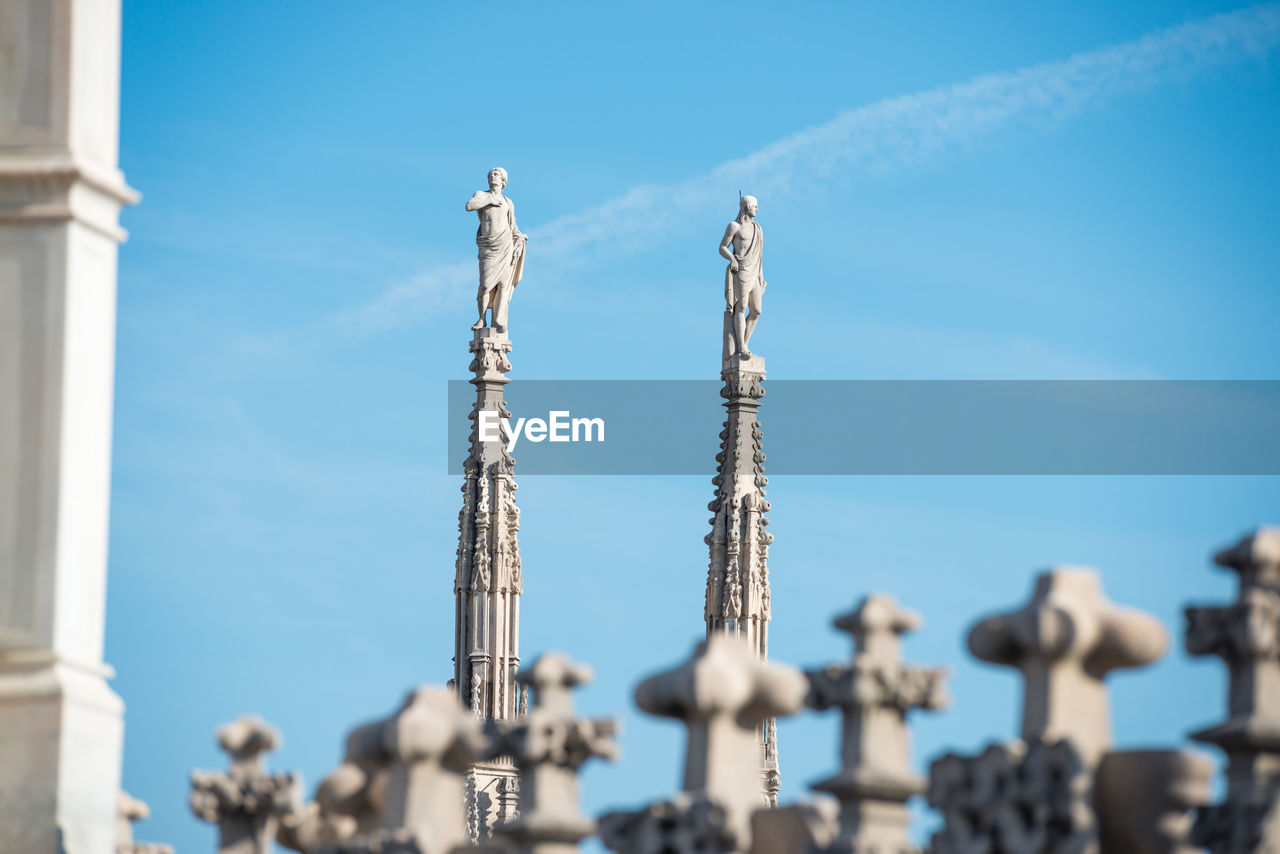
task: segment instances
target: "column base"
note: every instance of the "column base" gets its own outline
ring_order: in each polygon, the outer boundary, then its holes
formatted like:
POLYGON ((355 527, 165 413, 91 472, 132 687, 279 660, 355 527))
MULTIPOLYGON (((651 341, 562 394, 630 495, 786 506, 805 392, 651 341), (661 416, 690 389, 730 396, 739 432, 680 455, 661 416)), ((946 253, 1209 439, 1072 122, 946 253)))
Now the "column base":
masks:
POLYGON ((123 733, 123 701, 107 686, 110 668, 86 668, 57 660, 52 654, 0 653, 0 851, 28 854, 114 854, 116 844, 123 733))

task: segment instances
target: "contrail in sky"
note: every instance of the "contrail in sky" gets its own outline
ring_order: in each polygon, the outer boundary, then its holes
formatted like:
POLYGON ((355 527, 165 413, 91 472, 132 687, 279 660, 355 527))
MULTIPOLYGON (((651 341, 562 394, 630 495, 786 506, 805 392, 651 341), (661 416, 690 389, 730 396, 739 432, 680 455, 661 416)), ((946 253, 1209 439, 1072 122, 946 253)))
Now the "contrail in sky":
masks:
MULTIPOLYGON (((966 82, 888 99, 840 113, 826 124, 798 131, 743 157, 730 160, 683 182, 637 187, 602 204, 557 218, 529 232, 541 268, 552 268, 579 262, 606 248, 614 256, 653 244, 655 238, 691 221, 746 185, 758 194, 787 191, 840 170, 874 171, 921 161, 959 143, 991 133, 1016 120, 1048 119, 1099 104, 1113 97, 1188 78, 1198 71, 1268 54, 1280 40, 1280 3, 1268 3, 1164 29, 1125 43, 1075 55, 1065 60, 975 77, 966 82)), ((407 325, 474 288, 476 261, 470 257, 435 267, 391 287, 369 303, 331 318, 330 324, 360 332, 407 325)))

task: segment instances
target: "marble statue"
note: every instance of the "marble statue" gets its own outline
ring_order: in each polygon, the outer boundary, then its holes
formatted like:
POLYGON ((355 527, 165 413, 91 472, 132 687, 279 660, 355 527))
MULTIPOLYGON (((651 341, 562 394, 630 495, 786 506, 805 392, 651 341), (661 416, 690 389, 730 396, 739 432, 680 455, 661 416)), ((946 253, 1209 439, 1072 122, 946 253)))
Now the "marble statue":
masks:
POLYGON ((506 332, 508 308, 513 289, 521 280, 527 237, 517 229, 513 202, 501 193, 509 181, 506 170, 496 166, 488 173, 489 191, 477 191, 466 204, 466 210, 476 212, 480 222, 476 237, 479 263, 479 287, 477 298, 479 318, 472 329, 480 329, 490 325, 501 334, 506 332), (492 310, 491 324, 486 323, 487 310, 492 310))
POLYGON ((747 345, 762 312, 761 302, 766 283, 763 275, 762 260, 763 238, 762 227, 754 220, 758 210, 758 200, 752 195, 741 196, 738 217, 727 226, 719 248, 720 255, 729 261, 725 281, 725 293, 727 308, 733 315, 732 337, 726 336, 733 348, 733 352, 743 358, 751 358, 747 345))

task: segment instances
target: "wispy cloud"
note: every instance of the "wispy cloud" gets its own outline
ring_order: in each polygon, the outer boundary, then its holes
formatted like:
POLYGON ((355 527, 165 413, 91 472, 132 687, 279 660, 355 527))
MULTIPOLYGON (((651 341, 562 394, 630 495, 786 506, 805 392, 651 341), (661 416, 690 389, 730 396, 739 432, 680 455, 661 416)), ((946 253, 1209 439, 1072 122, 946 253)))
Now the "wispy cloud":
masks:
MULTIPOLYGON (((1199 71, 1267 54, 1280 42, 1280 5, 1272 2, 1154 32, 1136 40, 1080 54, 1065 60, 976 77, 966 82, 881 101, 841 113, 827 123, 801 131, 680 183, 637 187, 602 204, 559 217, 529 232, 542 269, 587 263, 607 249, 610 257, 651 246, 745 186, 760 194, 793 192, 839 170, 878 171, 917 163, 1014 122, 1052 119, 1104 103, 1111 98, 1188 78, 1199 71)), ((439 306, 468 294, 474 283, 474 259, 438 265, 387 289, 371 302, 333 317, 325 324, 363 332, 408 325, 432 315, 439 306)))

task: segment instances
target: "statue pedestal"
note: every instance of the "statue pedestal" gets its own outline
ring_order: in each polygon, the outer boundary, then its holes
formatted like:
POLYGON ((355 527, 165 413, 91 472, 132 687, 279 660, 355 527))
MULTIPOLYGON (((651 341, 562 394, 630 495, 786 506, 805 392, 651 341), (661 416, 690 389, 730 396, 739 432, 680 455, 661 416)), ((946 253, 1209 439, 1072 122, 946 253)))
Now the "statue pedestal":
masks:
POLYGON ((764 358, 757 355, 752 355, 746 358, 737 352, 733 324, 733 311, 725 310, 723 321, 722 352, 722 371, 737 370, 763 374, 765 370, 764 358))
POLYGON ((761 375, 765 374, 765 357, 755 354, 745 358, 737 354, 732 354, 722 362, 722 371, 727 372, 731 371, 756 373, 761 375))

